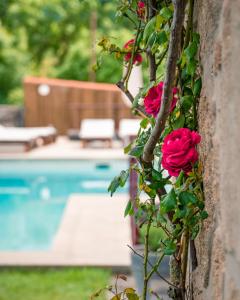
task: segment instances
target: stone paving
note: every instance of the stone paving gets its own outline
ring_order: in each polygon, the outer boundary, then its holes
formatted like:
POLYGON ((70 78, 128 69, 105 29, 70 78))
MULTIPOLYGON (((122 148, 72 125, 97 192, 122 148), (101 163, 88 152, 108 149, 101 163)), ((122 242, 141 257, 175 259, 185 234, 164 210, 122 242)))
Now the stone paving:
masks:
POLYGON ((131 244, 131 236, 129 219, 124 219, 123 215, 124 209, 128 200, 127 195, 118 196, 111 198, 107 195, 72 195, 68 201, 60 226, 53 242, 52 248, 48 251, 14 251, 0 252, 0 265, 21 265, 44 266, 89 266, 110 267, 114 270, 119 271, 129 271, 130 263, 130 251, 126 244, 131 244))

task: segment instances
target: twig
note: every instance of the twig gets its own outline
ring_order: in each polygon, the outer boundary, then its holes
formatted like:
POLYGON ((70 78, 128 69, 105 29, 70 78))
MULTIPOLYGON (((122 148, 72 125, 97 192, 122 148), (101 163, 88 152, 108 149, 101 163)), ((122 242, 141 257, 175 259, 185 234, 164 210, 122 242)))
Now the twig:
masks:
MULTIPOLYGON (((151 48, 150 46, 147 50, 147 52, 149 63, 149 81, 156 81, 156 73, 157 67, 155 58, 155 54, 152 53, 151 48)), ((148 6, 149 12, 149 19, 151 19, 156 15, 157 9, 156 11, 155 6, 156 4, 154 0, 149 0, 149 8, 148 6)))
POLYGON ((166 48, 159 58, 159 60, 156 64, 157 67, 159 67, 159 66, 162 62, 166 55, 168 51, 168 45, 166 48))
POLYGON ((163 257, 164 259, 165 254, 163 252, 162 256, 160 256, 157 262, 149 273, 147 277, 148 279, 149 280, 155 271, 159 266, 162 261, 163 257))
MULTIPOLYGON (((130 101, 132 103, 134 102, 134 98, 133 96, 128 89, 125 88, 124 83, 123 81, 119 81, 116 85, 126 96, 130 101)), ((145 112, 144 108, 138 105, 136 108, 136 109, 141 116, 145 118, 146 117, 150 117, 150 115, 149 115, 145 112)))
MULTIPOLYGON (((155 269, 155 273, 164 281, 171 286, 175 288, 179 288, 173 284, 164 277, 156 270, 155 269)), ((140 254, 134 249, 129 245, 126 246, 129 247, 134 253, 135 254, 143 259, 144 259, 144 256, 140 254)), ((154 268, 153 264, 148 260, 148 263, 150 267, 154 268)))
POLYGON ((136 36, 134 40, 133 49, 131 55, 130 61, 128 65, 127 71, 122 81, 125 83, 126 89, 127 91, 128 89, 128 83, 131 72, 133 67, 133 63, 136 49, 137 42, 141 27, 141 20, 140 20, 137 30, 136 36))
POLYGON ((158 142, 162 132, 164 130, 165 124, 169 114, 171 102, 172 88, 174 82, 177 62, 179 56, 181 40, 181 33, 184 20, 184 14, 185 10, 186 2, 185 0, 173 0, 174 8, 173 25, 170 38, 168 59, 167 61, 166 74, 164 88, 163 99, 161 107, 156 120, 156 123, 150 136, 144 148, 143 157, 144 162, 151 162, 153 159, 153 152, 155 147, 158 142))

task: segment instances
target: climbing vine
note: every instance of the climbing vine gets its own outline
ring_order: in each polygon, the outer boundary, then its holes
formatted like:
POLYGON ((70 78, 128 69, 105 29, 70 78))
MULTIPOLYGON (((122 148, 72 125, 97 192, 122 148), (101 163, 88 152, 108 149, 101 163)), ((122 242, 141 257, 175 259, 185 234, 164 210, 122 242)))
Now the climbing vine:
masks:
MULTIPOLYGON (((147 299, 148 287, 149 280, 154 273, 159 273, 157 268, 161 263, 164 256, 171 256, 170 265, 169 296, 173 299, 188 299, 189 295, 186 281, 189 258, 189 247, 194 254, 194 240, 201 229, 202 222, 209 216, 204 209, 204 202, 202 190, 202 165, 198 158, 197 146, 201 141, 201 137, 198 132, 197 114, 198 102, 201 90, 201 82, 199 56, 200 35, 193 30, 193 22, 194 0, 149 0, 141 1, 121 0, 117 9, 117 18, 127 18, 133 26, 133 37, 122 46, 114 44, 108 38, 104 38, 98 43, 102 50, 119 59, 123 59, 126 69, 125 76, 116 84, 132 103, 132 112, 142 117, 138 134, 135 140, 125 147, 124 152, 129 155, 135 157, 136 163, 113 179, 109 187, 109 191, 112 196, 118 188, 124 186, 132 169, 138 173, 138 191, 135 199, 130 199, 125 210, 125 216, 129 215, 134 217, 138 226, 146 225, 145 248, 143 257, 144 273, 144 279, 142 295, 138 295, 134 289, 129 288, 121 292, 108 287, 113 294, 112 300, 129 299, 147 299), (149 71, 148 80, 135 98, 129 90, 128 83, 133 66, 147 60, 149 71), (149 263, 149 233, 151 226, 162 229, 165 234, 158 251, 159 257, 155 265, 149 263), (147 200, 142 200, 142 194, 148 195, 147 200), (148 264, 152 265, 149 272, 148 264), (165 70, 163 75, 161 69, 165 70)), ((154 295, 160 299, 161 295, 154 295)))

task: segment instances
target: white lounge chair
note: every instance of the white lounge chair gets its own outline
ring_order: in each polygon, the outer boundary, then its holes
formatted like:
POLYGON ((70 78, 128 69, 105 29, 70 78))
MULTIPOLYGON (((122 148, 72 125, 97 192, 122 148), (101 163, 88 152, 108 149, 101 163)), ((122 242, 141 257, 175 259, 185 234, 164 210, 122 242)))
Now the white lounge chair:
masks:
POLYGON ((82 142, 83 142, 83 146, 86 146, 86 143, 98 140, 103 141, 107 141, 110 148, 112 145, 112 140, 114 137, 115 132, 114 131, 114 121, 111 119, 85 119, 83 120, 82 120, 80 129, 79 133, 79 137, 82 142))
POLYGON ((20 128, 22 129, 32 133, 38 135, 38 137, 42 139, 44 143, 44 144, 48 144, 54 142, 55 142, 57 135, 57 129, 52 126, 49 126, 45 127, 30 127, 20 128))
POLYGON ((140 127, 140 121, 142 120, 136 119, 122 119, 121 121, 120 119, 119 126, 118 135, 122 141, 124 145, 128 144, 132 139, 136 137, 140 127))
POLYGON ((11 152, 12 150, 19 151, 27 151, 31 149, 40 144, 46 144, 50 142, 55 141, 56 137, 56 129, 50 126, 48 127, 8 127, 0 126, 0 141, 1 151, 7 152, 11 152))
POLYGON ((8 129, 4 127, 0 126, 0 152, 9 152, 16 151, 18 152, 27 151, 35 147, 36 145, 37 135, 31 132, 21 131, 15 130, 14 128, 8 129))

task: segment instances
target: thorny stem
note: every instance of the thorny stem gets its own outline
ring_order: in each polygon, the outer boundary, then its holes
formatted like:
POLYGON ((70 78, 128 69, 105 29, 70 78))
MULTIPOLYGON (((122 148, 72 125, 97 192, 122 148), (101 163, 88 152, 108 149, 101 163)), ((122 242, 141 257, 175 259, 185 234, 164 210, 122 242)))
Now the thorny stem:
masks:
POLYGON ((154 268, 151 268, 153 269, 149 272, 147 277, 148 279, 149 280, 155 271, 155 269, 157 269, 162 261, 165 255, 164 252, 159 258, 157 262, 154 266, 154 268))
POLYGON ((182 248, 181 263, 182 261, 181 270, 181 283, 183 298, 184 300, 185 291, 186 279, 187 265, 188 259, 188 255, 189 237, 189 232, 187 229, 183 234, 183 243, 182 248))
POLYGON ((162 132, 164 129, 167 118, 168 117, 171 103, 171 98, 172 88, 175 78, 176 66, 179 56, 181 41, 181 36, 182 28, 184 20, 186 1, 182 0, 173 0, 174 8, 174 12, 172 29, 170 38, 168 59, 167 61, 166 74, 164 88, 162 105, 157 117, 156 123, 148 140, 144 147, 143 158, 144 162, 151 162, 153 159, 153 152, 155 147, 158 142, 162 132))
MULTIPOLYGON (((154 271, 159 277, 160 278, 169 285, 175 288, 179 288, 178 287, 174 285, 174 284, 169 281, 159 273, 157 269, 154 268, 154 266, 148 259, 148 264, 151 268, 156 269, 154 271)), ((140 254, 129 245, 127 245, 134 253, 136 255, 142 258, 143 260, 144 258, 144 256, 140 254)))
MULTIPOLYGON (((149 81, 156 81, 156 73, 157 67, 155 58, 155 54, 152 54, 151 49, 147 49, 148 58, 149 62, 149 81)), ((154 0, 150 0, 149 3, 149 8, 148 6, 149 14, 149 19, 151 19, 155 16, 156 12, 155 5, 156 7, 156 4, 154 0)))
POLYGON ((143 300, 146 300, 147 298, 148 281, 149 281, 148 273, 147 268, 148 263, 149 245, 149 234, 152 221, 152 214, 149 219, 147 224, 147 228, 145 237, 144 250, 144 263, 143 261, 144 269, 144 279, 143 296, 143 300))
POLYGON ((130 62, 129 62, 126 74, 123 79, 123 82, 125 83, 125 87, 127 91, 128 89, 128 83, 129 79, 133 66, 133 62, 135 54, 136 46, 138 38, 140 31, 141 25, 141 21, 140 19, 136 35, 133 46, 133 50, 132 50, 130 62))

